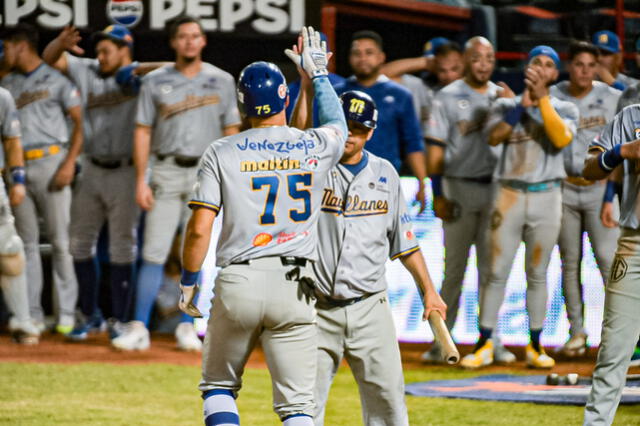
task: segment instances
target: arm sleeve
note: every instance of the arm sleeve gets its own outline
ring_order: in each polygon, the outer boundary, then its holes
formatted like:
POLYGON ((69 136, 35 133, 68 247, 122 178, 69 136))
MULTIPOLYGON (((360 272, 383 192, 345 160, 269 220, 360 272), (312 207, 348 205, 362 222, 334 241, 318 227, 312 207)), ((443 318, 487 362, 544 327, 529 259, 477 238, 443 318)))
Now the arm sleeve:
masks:
POLYGON ((229 76, 229 80, 225 86, 225 105, 222 122, 224 127, 240 124, 241 120, 239 111, 237 103, 235 84, 233 77, 229 76))
POLYGON ((190 200, 187 205, 192 209, 201 207, 210 209, 218 213, 222 205, 222 198, 218 162, 215 150, 212 145, 203 157, 198 172, 197 180, 190 200))
POLYGON ((3 92, 0 98, 0 110, 3 114, 0 118, 2 125, 2 138, 12 138, 21 136, 21 132, 18 112, 17 111, 14 100, 8 92, 3 92))
POLYGON ((156 107, 153 99, 152 86, 152 82, 148 79, 143 78, 141 87, 137 102, 136 123, 145 126, 152 126, 154 122, 156 114, 156 107))
POLYGON ((428 131, 425 136, 429 140, 436 141, 444 145, 446 145, 449 134, 449 121, 446 109, 446 105, 441 96, 436 96, 433 102, 429 122, 428 131))
POLYGON ((335 91, 331 85, 327 77, 318 77, 313 79, 314 92, 314 96, 317 100, 318 108, 319 122, 321 127, 329 127, 338 133, 342 145, 346 141, 348 134, 346 120, 341 105, 340 101, 335 91))
POLYGON ((400 142, 404 147, 403 151, 405 155, 415 152, 423 152, 424 148, 423 137, 419 121, 418 120, 410 93, 406 91, 406 96, 403 96, 403 100, 400 106, 399 117, 400 142))
POLYGON ((577 109, 574 104, 572 109, 568 103, 558 106, 558 112, 552 103, 550 96, 545 96, 539 100, 539 106, 546 134, 556 148, 562 148, 570 143, 573 137, 576 133, 578 116, 577 109))
POLYGON ((396 173, 394 178, 397 187, 392 201, 395 206, 395 210, 392 214, 391 226, 388 232, 388 237, 390 245, 390 258, 393 260, 411 253, 420 249, 417 239, 413 232, 411 218, 407 210, 407 205, 402 192, 402 188, 400 180, 396 173))
POLYGON ((604 152, 625 141, 620 138, 623 136, 622 125, 625 113, 629 109, 624 109, 616 115, 613 120, 606 124, 600 133, 591 143, 589 147, 590 150, 594 148, 604 152))

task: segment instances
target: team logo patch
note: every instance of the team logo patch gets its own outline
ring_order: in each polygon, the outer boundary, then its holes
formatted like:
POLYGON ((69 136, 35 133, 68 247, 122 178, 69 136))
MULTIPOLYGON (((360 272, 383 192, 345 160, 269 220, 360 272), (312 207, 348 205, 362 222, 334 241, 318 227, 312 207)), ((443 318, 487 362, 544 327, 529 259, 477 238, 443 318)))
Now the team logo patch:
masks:
POLYGON ((278 88, 278 96, 282 99, 284 99, 286 97, 287 93, 287 87, 285 84, 281 84, 278 88))
POLYGON ((626 276, 627 271, 628 267, 626 260, 622 257, 616 256, 613 262, 609 279, 610 282, 617 282, 626 276))
POLYGON ((160 88, 160 89, 163 94, 167 94, 171 92, 172 90, 172 86, 167 84, 168 85, 162 85, 160 88))
POLYGON ((368 186, 370 189, 374 189, 375 188, 375 184, 372 182, 371 181, 368 185, 368 186))
POLYGON ((470 104, 468 100, 466 99, 460 99, 457 104, 459 108, 464 109, 468 108, 470 104))
POLYGON ((252 243, 254 247, 259 247, 268 245, 271 242, 273 238, 271 234, 265 233, 261 233, 256 235, 253 239, 252 243))
POLYGON ((407 240, 412 240, 414 239, 414 235, 412 231, 408 230, 410 231, 406 231, 405 235, 407 240))
POLYGON ((304 163, 302 167, 302 169, 312 171, 316 170, 319 164, 319 157, 316 155, 309 155, 311 156, 307 156, 304 160, 304 163))
POLYGON ((139 22, 142 17, 144 9, 143 1, 139 0, 108 0, 106 8, 106 12, 107 16, 111 22, 128 27, 133 27, 139 22))

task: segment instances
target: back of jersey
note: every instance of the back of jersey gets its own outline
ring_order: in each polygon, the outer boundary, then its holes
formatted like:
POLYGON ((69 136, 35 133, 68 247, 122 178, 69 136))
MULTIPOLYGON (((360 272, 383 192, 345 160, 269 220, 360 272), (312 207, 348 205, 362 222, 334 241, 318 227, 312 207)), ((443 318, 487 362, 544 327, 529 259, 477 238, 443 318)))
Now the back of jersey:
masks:
POLYGON ((217 265, 222 266, 264 256, 296 256, 316 260, 316 226, 324 183, 330 169, 340 160, 344 147, 344 141, 339 132, 327 127, 302 131, 284 126, 274 126, 263 128, 256 128, 215 141, 205 153, 201 162, 198 180, 190 206, 210 208, 216 211, 224 207, 223 226, 217 249, 217 265))

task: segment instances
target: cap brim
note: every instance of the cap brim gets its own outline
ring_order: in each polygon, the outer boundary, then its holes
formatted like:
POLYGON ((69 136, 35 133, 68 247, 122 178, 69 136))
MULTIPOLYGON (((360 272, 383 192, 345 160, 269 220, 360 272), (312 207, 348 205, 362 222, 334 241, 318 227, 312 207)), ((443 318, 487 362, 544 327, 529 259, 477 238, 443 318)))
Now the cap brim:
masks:
POLYGON ((92 39, 94 43, 98 43, 98 42, 106 39, 109 40, 113 41, 113 42, 122 46, 127 46, 131 47, 133 44, 133 42, 129 43, 121 39, 100 31, 101 32, 96 32, 92 34, 92 39))

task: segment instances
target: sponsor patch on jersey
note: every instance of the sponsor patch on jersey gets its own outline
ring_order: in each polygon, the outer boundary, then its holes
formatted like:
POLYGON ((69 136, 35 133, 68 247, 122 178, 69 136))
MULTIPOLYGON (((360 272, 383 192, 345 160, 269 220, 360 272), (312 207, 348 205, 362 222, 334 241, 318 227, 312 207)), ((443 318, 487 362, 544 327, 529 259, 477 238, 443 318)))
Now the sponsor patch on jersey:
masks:
POLYGON ((387 183, 387 178, 383 176, 380 176, 378 180, 379 183, 387 183))
POLYGON ((276 244, 282 244, 291 241, 291 240, 303 238, 311 234, 309 230, 306 230, 302 232, 293 232, 289 233, 281 232, 277 235, 276 242, 276 244))
POLYGON ((408 230, 409 231, 406 231, 405 235, 407 240, 413 240, 415 236, 414 235, 412 231, 408 230))
POLYGON ((107 16, 111 22, 128 27, 133 27, 139 22, 143 15, 144 10, 143 1, 141 0, 108 0, 106 8, 106 12, 107 16))
POLYGON ((253 239, 252 243, 254 247, 267 246, 273 239, 272 235, 267 233, 258 233, 253 239))
POLYGON ((282 99, 284 99, 286 97, 287 93, 287 87, 285 84, 281 84, 278 88, 278 96, 282 99))
POLYGON ((317 169, 319 164, 319 156, 315 155, 309 155, 311 156, 307 156, 304 160, 303 167, 301 167, 305 170, 313 171, 317 169))
POLYGON ((240 163, 240 172, 246 172, 271 171, 280 170, 293 170, 300 169, 301 165, 299 160, 292 159, 288 158, 273 158, 269 160, 254 161, 250 160, 242 161, 240 163))

